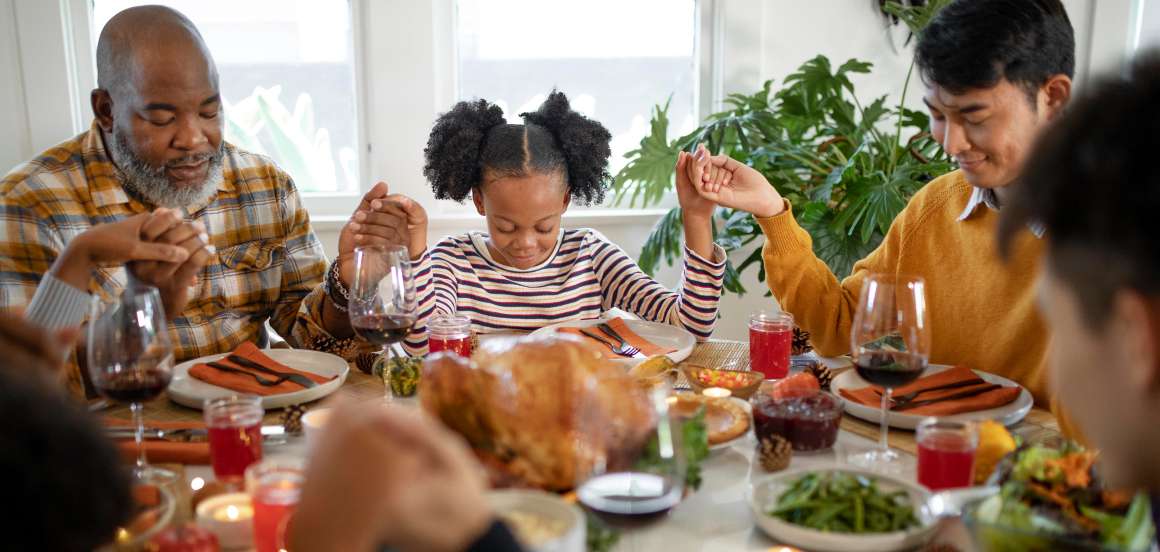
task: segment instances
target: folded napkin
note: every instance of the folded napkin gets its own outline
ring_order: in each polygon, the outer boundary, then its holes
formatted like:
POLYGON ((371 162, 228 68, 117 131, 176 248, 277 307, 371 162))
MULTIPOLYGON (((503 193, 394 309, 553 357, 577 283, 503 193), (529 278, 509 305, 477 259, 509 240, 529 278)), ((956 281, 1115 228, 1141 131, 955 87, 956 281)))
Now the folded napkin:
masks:
MULTIPOLYGON (((222 371, 205 364, 197 364, 188 371, 190 376, 210 384, 243 393, 263 396, 296 392, 305 388, 289 380, 275 386, 266 387, 259 384, 254 378, 247 375, 222 371)), ((234 350, 233 354, 254 362, 272 370, 300 374, 320 384, 328 382, 333 378, 293 369, 275 361, 266 355, 252 342, 243 342, 234 350)), ((276 379, 275 375, 253 370, 230 362, 225 357, 215 362, 237 369, 253 373, 264 379, 276 379)))
MULTIPOLYGON (((210 449, 208 441, 196 442, 175 442, 153 439, 145 439, 143 443, 147 460, 152 463, 206 464, 210 464, 210 449)), ((114 442, 124 462, 131 463, 136 461, 138 450, 133 437, 115 439, 114 442)), ((198 422, 146 422, 147 427, 155 427, 163 429, 204 429, 206 424, 198 422)), ((132 426, 131 422, 121 419, 106 417, 103 421, 105 425, 113 427, 132 426)))
MULTIPOLYGON (((1017 386, 999 388, 974 396, 931 404, 901 411, 901 413, 924 416, 943 416, 983 410, 1000 407, 1015 401, 1021 393, 1021 388, 1017 386)), ((899 396, 930 388, 979 378, 973 371, 965 367, 956 367, 939 373, 922 377, 911 383, 895 389, 892 395, 899 396)), ((878 408, 882 402, 880 393, 884 389, 875 385, 851 390, 842 389, 841 394, 847 399, 871 407, 878 408)), ((933 391, 919 395, 915 400, 920 401, 936 399, 965 392, 985 386, 987 382, 982 382, 978 385, 933 391)))
MULTIPOLYGON (((631 345, 637 347, 645 356, 652 356, 665 354, 675 351, 674 349, 662 347, 649 341, 629 329, 624 320, 618 317, 607 321, 608 325, 631 345)), ((626 358, 612 352, 608 346, 596 340, 581 333, 581 329, 603 336, 611 343, 615 344, 618 340, 609 336, 594 325, 582 328, 563 328, 557 331, 578 336, 596 345, 605 357, 613 359, 626 358)))

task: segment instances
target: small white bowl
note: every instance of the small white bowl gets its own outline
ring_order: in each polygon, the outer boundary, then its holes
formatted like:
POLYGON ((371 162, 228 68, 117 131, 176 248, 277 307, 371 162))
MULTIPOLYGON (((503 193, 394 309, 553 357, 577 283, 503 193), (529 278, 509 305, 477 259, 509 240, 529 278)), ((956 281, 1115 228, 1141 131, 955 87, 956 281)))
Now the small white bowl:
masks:
POLYGON ((301 420, 307 450, 312 451, 315 445, 320 438, 331 413, 331 408, 317 408, 309 411, 302 415, 301 420))
MULTIPOLYGON (((543 491, 515 489, 489 491, 487 497, 496 515, 502 520, 505 513, 518 512, 533 516, 538 516, 559 524, 563 527, 560 535, 537 546, 527 548, 533 552, 586 552, 586 524, 582 511, 575 505, 569 503, 557 495, 543 491)), ((509 526, 513 533, 519 538, 516 528, 509 526)))
POLYGON ((803 549, 821 552, 837 552, 855 550, 862 552, 891 552, 901 550, 917 549, 930 540, 938 519, 927 506, 930 492, 916 483, 899 478, 849 466, 833 466, 829 467, 789 470, 761 479, 753 485, 750 498, 750 508, 757 525, 768 535, 776 541, 803 549), (889 492, 901 489, 908 492, 920 525, 909 530, 886 533, 867 533, 857 534, 824 532, 789 523, 766 513, 776 503, 778 498, 800 478, 811 473, 843 473, 875 479, 882 491, 889 492))

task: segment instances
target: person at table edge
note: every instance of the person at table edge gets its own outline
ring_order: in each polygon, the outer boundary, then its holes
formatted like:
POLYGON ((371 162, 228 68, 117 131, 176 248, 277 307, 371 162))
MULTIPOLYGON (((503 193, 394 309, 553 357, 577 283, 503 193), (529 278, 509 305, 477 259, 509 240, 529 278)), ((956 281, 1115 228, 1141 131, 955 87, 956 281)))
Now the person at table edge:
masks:
POLYGON ((1042 277, 1038 286, 1038 304, 1054 336, 1048 347, 1051 385, 1082 431, 1100 451, 1099 472, 1108 488, 1144 489, 1151 494, 1153 522, 1160 528, 1160 442, 1154 424, 1160 416, 1160 234, 1154 220, 1160 208, 1160 183, 1153 156, 1160 146, 1160 50, 1139 57, 1127 79, 1117 74, 1091 86, 1035 149, 1026 176, 1002 214, 999 230, 1000 249, 1007 256, 1018 254, 1019 235, 1028 221, 1045 227, 1047 246, 1042 277))
MULTIPOLYGON (((930 362, 961 365, 1009 377, 1029 389, 1038 405, 1047 407, 1051 401, 1043 372, 1048 333, 1036 309, 1034 288, 1045 246, 1035 227, 1025 228, 1014 241, 1009 263, 1003 263, 997 254, 995 236, 1000 209, 1016 183, 1029 149, 1042 130, 1065 109, 1071 94, 1075 54, 1073 30, 1064 7, 1058 0, 956 0, 940 11, 920 36, 914 58, 926 90, 922 100, 929 109, 933 136, 960 168, 935 179, 918 192, 893 222, 879 247, 854 265, 851 275, 841 281, 814 255, 810 236, 794 219, 791 206, 760 173, 724 156, 714 156, 709 164, 734 170, 728 185, 705 184, 698 189, 708 199, 753 213, 765 236, 763 255, 768 285, 780 303, 811 336, 814 345, 822 355, 839 355, 850 351, 851 324, 864 277, 872 273, 903 273, 924 277, 933 345, 930 362)), ((1075 430, 1061 417, 1063 429, 1070 434, 1075 430)))
MULTIPOLYGON (((87 311, 90 291, 108 298, 132 278, 160 288, 178 361, 229 351, 244 341, 268 342, 266 323, 294 346, 335 352, 350 359, 363 349, 363 342, 354 339, 338 288, 349 287, 354 264, 346 261, 356 245, 381 242, 387 229, 368 223, 354 225, 371 200, 390 195, 382 182, 369 191, 340 235, 339 260, 329 266, 291 177, 265 157, 242 150, 224 141, 222 103, 216 66, 196 27, 180 13, 160 6, 142 6, 120 12, 103 28, 97 46, 98 86, 90 97, 95 119, 90 129, 18 167, 0 181, 0 309, 10 311, 28 307, 59 328, 82 323, 87 311), (65 263, 56 262, 73 239, 91 228, 166 207, 183 211, 186 222, 143 238, 179 246, 188 252, 175 262, 141 261, 95 269, 87 290, 68 284, 56 275, 65 263)), ((74 364, 69 386, 78 390, 81 377, 74 364)))

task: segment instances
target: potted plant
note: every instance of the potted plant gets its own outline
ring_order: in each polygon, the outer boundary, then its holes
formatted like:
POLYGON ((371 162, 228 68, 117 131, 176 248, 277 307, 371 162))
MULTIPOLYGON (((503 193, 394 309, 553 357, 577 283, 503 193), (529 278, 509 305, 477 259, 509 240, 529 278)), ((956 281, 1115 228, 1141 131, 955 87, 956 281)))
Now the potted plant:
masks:
MULTIPOLYGON (((853 263, 877 247, 897 214, 926 182, 953 169, 953 165, 927 131, 930 122, 926 114, 906 108, 904 104, 914 67, 909 71, 898 104, 888 107, 886 95, 865 103, 857 97, 850 75, 870 73, 871 63, 852 59, 835 68, 825 56, 816 56, 785 78, 777 91, 770 79, 754 94, 732 94, 726 99, 727 109, 709 116, 698 129, 673 141, 668 141, 668 104, 654 108, 650 134, 641 140, 640 147, 626 154, 630 162, 615 176, 613 202, 645 206, 657 203, 672 186, 673 168, 679 150, 691 151, 701 142, 713 153, 726 154, 760 171, 794 206, 794 216, 813 238, 815 253, 840 277, 849 274, 853 263)), ((674 208, 657 223, 646 241, 638 263, 651 274, 662 259, 669 265, 681 257, 680 208, 674 208)), ((747 213, 720 208, 715 215, 715 239, 728 253, 741 250, 761 236, 761 230, 747 213)), ((891 0, 884 8, 896 15, 917 33, 947 0, 917 6, 905 6, 891 0)), ((757 264, 759 279, 765 280, 760 249, 755 249, 737 264, 727 263, 725 287, 729 292, 744 293, 739 274, 757 264)))

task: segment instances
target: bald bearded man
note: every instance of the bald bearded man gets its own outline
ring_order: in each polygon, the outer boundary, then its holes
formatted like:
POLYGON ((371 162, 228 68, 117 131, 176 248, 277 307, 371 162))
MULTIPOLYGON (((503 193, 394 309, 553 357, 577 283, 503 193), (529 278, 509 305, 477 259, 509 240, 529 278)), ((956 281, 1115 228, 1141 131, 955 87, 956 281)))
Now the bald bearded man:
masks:
POLYGON ((0 180, 0 310, 22 309, 34 298, 50 305, 55 327, 81 324, 92 293, 111 298, 132 278, 160 289, 178 361, 231 350, 244 341, 267 344, 266 322, 294 346, 332 351, 351 359, 360 350, 345 312, 345 296, 353 271, 349 259, 356 245, 397 242, 399 237, 388 215, 372 212, 371 201, 389 196, 382 182, 366 195, 340 236, 339 264, 329 266, 291 177, 265 157, 241 150, 223 140, 223 109, 215 64, 200 34, 188 19, 170 8, 146 6, 121 11, 102 29, 97 48, 98 87, 90 97, 95 119, 89 130, 41 154, 0 180), (121 221, 160 208, 174 208, 184 215, 182 225, 121 225, 140 234, 132 238, 178 246, 189 253, 176 262, 136 261, 124 266, 97 266, 87 289, 54 276, 50 268, 71 240, 94 226, 121 221))

